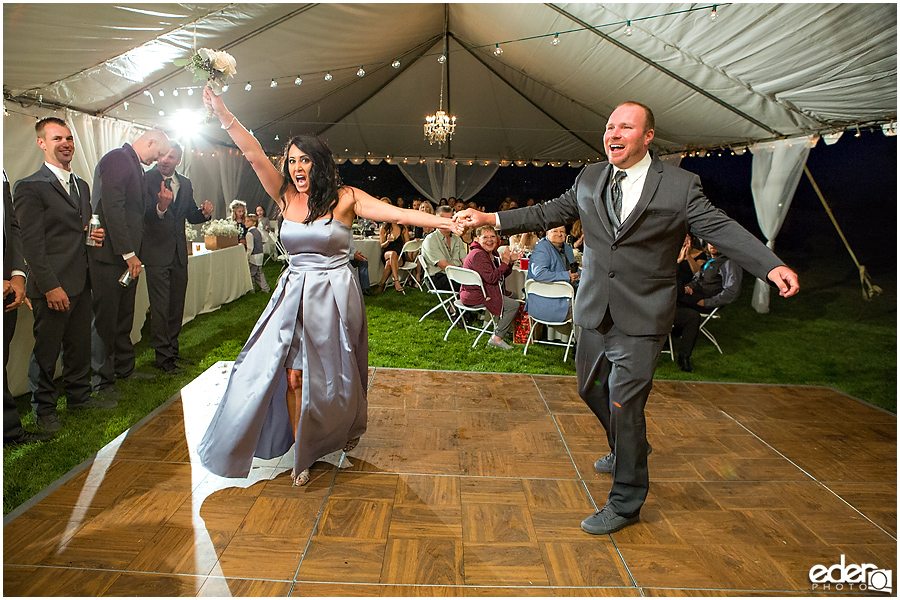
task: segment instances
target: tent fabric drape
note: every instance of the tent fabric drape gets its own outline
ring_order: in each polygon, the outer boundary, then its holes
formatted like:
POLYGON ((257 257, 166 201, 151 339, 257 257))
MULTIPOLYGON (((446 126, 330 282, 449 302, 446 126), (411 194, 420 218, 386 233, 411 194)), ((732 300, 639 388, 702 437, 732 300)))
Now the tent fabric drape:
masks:
POLYGON ((479 192, 490 180, 499 168, 497 164, 487 165, 460 165, 450 158, 439 161, 428 160, 424 163, 406 164, 398 165, 402 173, 413 186, 427 198, 436 204, 442 198, 454 197, 458 199, 467 200, 479 192))
MULTIPOLYGON (((774 251, 775 241, 790 206, 810 150, 815 144, 815 140, 805 137, 755 144, 749 147, 753 155, 752 164, 751 187, 760 228, 767 240, 767 246, 774 251)), ((751 306, 759 313, 769 313, 769 286, 767 282, 756 280, 751 306)))

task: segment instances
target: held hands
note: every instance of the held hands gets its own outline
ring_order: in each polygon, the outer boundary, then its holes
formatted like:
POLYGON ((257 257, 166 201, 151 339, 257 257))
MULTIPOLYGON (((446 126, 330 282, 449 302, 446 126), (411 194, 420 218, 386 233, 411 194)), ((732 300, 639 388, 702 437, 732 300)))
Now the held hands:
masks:
POLYGON ((442 231, 453 233, 457 235, 461 235, 465 228, 464 222, 457 221, 455 214, 453 219, 441 218, 441 222, 437 227, 442 231))
POLYGON ((212 214, 213 210, 213 206, 210 201, 205 201, 201 206, 201 211, 204 217, 208 217, 212 214))
POLYGON ((173 200, 174 198, 173 192, 165 187, 165 181, 160 182, 160 189, 158 197, 157 209, 161 212, 165 212, 173 200))
POLYGON ((453 221, 459 223, 467 227, 479 227, 483 225, 495 225, 495 216, 491 213, 485 213, 469 208, 465 209, 465 210, 455 213, 453 217, 453 221))
POLYGON ((799 290, 799 282, 797 274, 787 267, 783 265, 771 270, 767 275, 768 279, 774 283, 779 288, 779 292, 782 297, 789 297, 795 295, 799 290))
MULTIPOLYGON (((91 233, 91 238, 95 243, 95 247, 101 247, 105 237, 105 232, 102 228, 98 228, 91 233)), ((85 232, 89 228, 85 225, 85 232)))
POLYGON ((142 265, 140 260, 137 256, 133 256, 125 260, 132 279, 136 280, 139 276, 142 269, 142 265))

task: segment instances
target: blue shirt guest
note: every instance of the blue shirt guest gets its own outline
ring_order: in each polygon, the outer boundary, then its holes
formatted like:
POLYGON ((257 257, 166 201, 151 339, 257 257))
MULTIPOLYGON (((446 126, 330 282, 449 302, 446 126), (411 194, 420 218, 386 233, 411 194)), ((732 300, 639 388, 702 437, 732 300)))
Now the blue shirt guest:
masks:
MULTIPOLYGON (((567 282, 577 289, 581 269, 571 273, 569 266, 576 264, 572 247, 565 243, 566 234, 564 225, 547 230, 545 237, 536 244, 529 260, 527 278, 546 283, 561 281, 567 282)), ((569 308, 569 301, 563 298, 548 298, 529 295, 526 299, 525 309, 535 317, 550 321, 562 322, 566 319, 569 308)))

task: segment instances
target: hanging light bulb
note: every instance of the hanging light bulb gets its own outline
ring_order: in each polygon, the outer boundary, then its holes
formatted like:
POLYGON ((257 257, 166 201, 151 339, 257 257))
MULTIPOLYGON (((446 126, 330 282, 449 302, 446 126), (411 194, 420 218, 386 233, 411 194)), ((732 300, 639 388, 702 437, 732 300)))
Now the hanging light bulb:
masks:
POLYGON ((629 19, 626 24, 626 26, 624 30, 624 34, 627 36, 632 36, 633 34, 633 29, 631 25, 631 21, 629 19))
POLYGON ((179 92, 177 88, 176 88, 172 90, 172 95, 176 97, 179 95, 179 92))
POLYGON ((560 42, 559 35, 557 32, 554 36, 553 41, 552 39, 551 44, 555 46, 559 44, 560 42))
POLYGON ((274 78, 271 79, 270 88, 274 88, 278 85, 276 81, 275 82, 274 78))
POLYGON ((858 137, 857 138, 861 136, 861 133, 858 125, 856 125, 856 132, 854 137, 858 137))
POLYGON ((193 94, 193 88, 188 88, 187 91, 188 96, 192 96, 193 94))
POLYGON ((163 110, 159 110, 158 113, 160 117, 161 117, 165 116, 165 112, 163 110))
POLYGON ((164 90, 160 89, 158 93, 158 94, 160 97, 164 97, 165 95, 165 94, 164 90))
POLYGON ((275 141, 279 141, 280 139, 279 135, 277 133, 276 136, 274 138, 275 141))
POLYGON ((129 104, 126 100, 123 104, 125 110, 127 111, 128 109, 129 104))
POLYGON ((333 77, 330 73, 330 71, 328 71, 324 77, 325 81, 330 81, 334 78, 333 77))
POLYGON ((301 85, 302 83, 302 79, 299 75, 295 78, 294 83, 296 85, 301 85))
POLYGON ((500 56, 503 52, 503 51, 499 46, 499 44, 495 44, 495 48, 493 52, 494 55, 496 56, 500 56))
POLYGON ((362 65, 360 67, 356 74, 359 78, 364 77, 366 73, 362 65))
POLYGON ((711 12, 708 18, 710 22, 715 22, 717 18, 717 5, 713 5, 712 8, 711 12))
POLYGON ((401 64, 399 59, 395 59, 392 63, 391 66, 396 69, 400 67, 401 64))
POLYGON ((250 84, 249 80, 245 86, 245 91, 251 91, 252 87, 251 82, 250 84))
POLYGON ((443 52, 439 57, 437 60, 438 60, 438 62, 442 64, 446 62, 447 58, 446 52, 443 52))

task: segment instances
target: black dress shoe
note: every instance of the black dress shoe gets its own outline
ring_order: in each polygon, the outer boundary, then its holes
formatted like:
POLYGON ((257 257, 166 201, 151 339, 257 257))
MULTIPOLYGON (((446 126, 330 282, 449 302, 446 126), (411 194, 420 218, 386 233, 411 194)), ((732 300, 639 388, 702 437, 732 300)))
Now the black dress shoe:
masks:
POLYGON ((118 377, 118 379, 131 380, 147 380, 152 379, 156 376, 149 373, 145 373, 134 371, 127 376, 123 377, 118 377))
POLYGON ((640 516, 626 517, 616 514, 610 506, 606 505, 598 512, 584 520, 581 525, 582 529, 586 532, 595 535, 599 535, 610 534, 620 530, 627 526, 637 522, 640 516))
POLYGON ((373 296, 372 292, 367 288, 367 289, 362 290, 362 294, 365 296, 373 296))
POLYGON ((112 387, 96 391, 95 395, 101 399, 108 400, 117 401, 123 399, 123 394, 112 387))
POLYGON ((55 437, 55 433, 39 433, 24 431, 23 434, 14 439, 4 440, 4 446, 13 446, 29 444, 39 442, 47 441, 55 437))
POLYGON ((58 417, 55 413, 44 415, 37 415, 35 420, 40 427, 46 431, 53 432, 61 430, 61 424, 58 417))
POLYGON ((193 366, 193 362, 187 359, 183 358, 177 355, 173 360, 176 367, 182 367, 193 366))
POLYGON ((692 373, 692 366, 689 357, 685 356, 678 356, 678 364, 681 370, 684 372, 692 373))
POLYGON ((67 409, 71 411, 96 408, 105 409, 109 409, 116 408, 118 405, 116 401, 107 397, 103 398, 91 398, 86 401, 78 403, 67 404, 67 409))
POLYGON ((182 372, 182 369, 174 363, 165 363, 162 365, 157 365, 157 369, 168 375, 176 375, 182 372))

